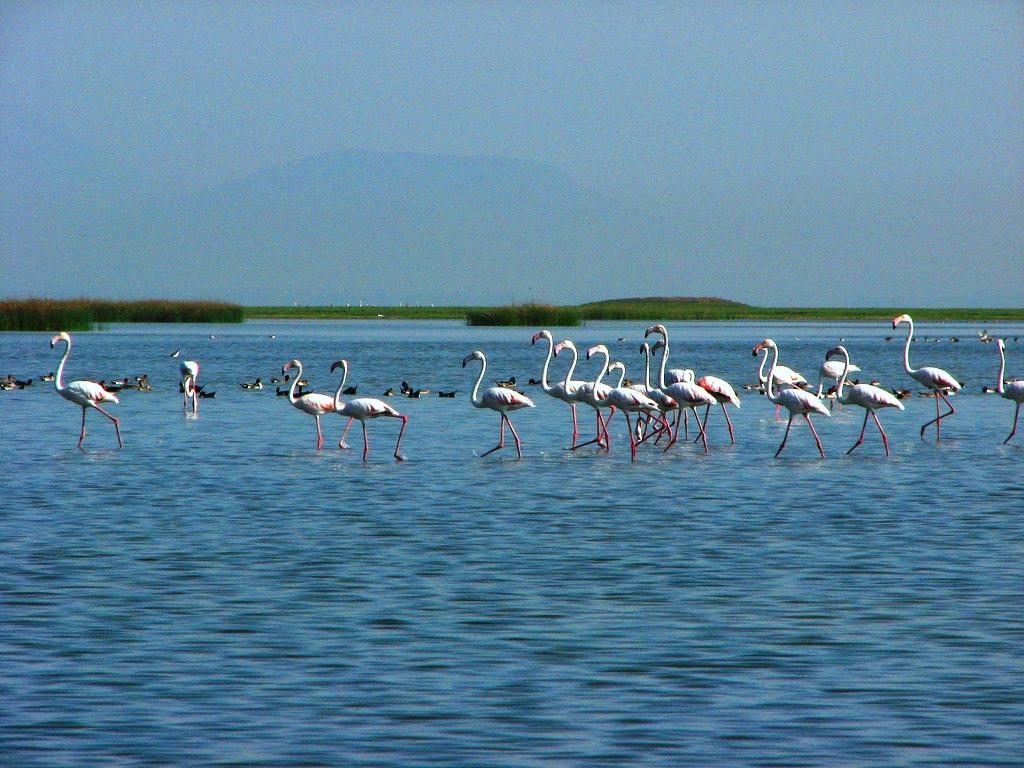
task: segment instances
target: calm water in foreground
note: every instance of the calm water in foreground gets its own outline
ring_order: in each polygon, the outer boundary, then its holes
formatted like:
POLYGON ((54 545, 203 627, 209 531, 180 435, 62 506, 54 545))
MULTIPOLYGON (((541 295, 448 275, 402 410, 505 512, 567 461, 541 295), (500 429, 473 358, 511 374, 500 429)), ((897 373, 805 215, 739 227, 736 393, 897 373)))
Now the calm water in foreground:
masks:
MULTIPOLYGON (((1013 405, 980 389, 995 382, 999 356, 970 326, 921 325, 911 362, 947 368, 967 384, 940 442, 918 440, 917 427, 935 413, 932 400, 911 398, 905 412, 883 412, 894 455, 885 460, 876 431, 849 457, 864 412, 850 406, 817 422, 828 458, 820 460, 805 426, 797 423, 782 458, 772 459, 784 427, 768 402, 738 386, 755 378, 751 346, 770 335, 780 344, 782 361, 812 377, 826 350, 842 338, 867 378, 909 388, 901 363, 902 337, 886 325, 672 324, 672 363, 732 380, 744 401, 733 415, 739 442, 730 447, 720 414, 712 414, 710 455, 689 443, 665 452, 647 445, 631 466, 623 422, 614 423, 612 453, 568 452, 569 408, 526 386, 538 407, 512 415, 524 439, 524 459, 516 462, 513 448, 479 459, 497 440, 498 416, 471 408, 467 397, 478 368, 460 368, 462 356, 479 347, 490 357, 487 379, 539 377, 547 345, 529 346, 533 329, 471 329, 454 322, 266 322, 236 326, 115 326, 104 332, 76 334, 66 379, 150 374, 154 392, 125 392, 118 406, 126 448, 117 451, 111 424, 91 413, 84 451, 76 449, 80 412, 46 385, 0 394, 0 765, 19 766, 472 766, 1021 765, 1024 756, 1024 430, 1006 447, 1013 405), (326 447, 317 453, 313 421, 268 389, 244 392, 236 382, 279 374, 281 363, 299 356, 316 390, 334 391, 330 362, 345 356, 360 395, 378 395, 406 379, 413 387, 459 390, 456 398, 392 399, 410 417, 401 464, 390 458, 398 424, 372 423, 370 461, 360 463, 358 424, 350 435, 351 452, 336 449, 343 420, 325 416, 326 447), (173 349, 202 363, 200 382, 217 392, 193 419, 183 416, 173 349)), ((0 373, 33 378, 57 367, 48 334, 0 334, 0 373)), ((586 345, 605 341, 638 379, 643 325, 595 323, 554 333, 586 345)), ((989 328, 1010 336, 1007 373, 1024 375, 1024 325, 989 328)))

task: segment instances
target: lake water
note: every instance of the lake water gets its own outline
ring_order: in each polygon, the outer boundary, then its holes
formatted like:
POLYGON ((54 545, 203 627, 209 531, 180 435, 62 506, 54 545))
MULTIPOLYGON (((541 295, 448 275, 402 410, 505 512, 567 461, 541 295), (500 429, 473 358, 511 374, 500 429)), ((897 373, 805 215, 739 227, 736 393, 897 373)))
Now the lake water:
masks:
MULTIPOLYGON (((666 452, 645 444, 632 465, 621 419, 614 421, 612 452, 569 451, 569 408, 528 386, 537 408, 511 414, 525 445, 479 458, 497 440, 498 416, 471 408, 467 397, 478 368, 459 364, 475 348, 489 355, 488 379, 539 377, 547 344, 529 345, 533 329, 478 329, 454 322, 250 322, 237 326, 113 326, 104 332, 76 334, 65 380, 150 374, 153 392, 125 392, 116 406, 126 446, 118 451, 110 423, 93 412, 83 451, 76 449, 80 412, 46 384, 0 394, 0 592, 0 764, 12 766, 474 766, 1021 765, 1024 761, 1024 430, 1006 447, 1014 405, 980 389, 996 383, 996 345, 978 343, 975 326, 921 324, 910 362, 947 368, 966 383, 939 443, 916 432, 934 413, 933 400, 910 398, 905 412, 882 412, 894 454, 886 460, 876 431, 849 457, 864 413, 852 406, 815 420, 828 457, 821 461, 804 424, 796 422, 785 453, 773 459, 784 428, 770 403, 739 386, 755 378, 751 346, 769 335, 781 345, 781 360, 811 378, 827 349, 843 339, 866 378, 901 388, 915 385, 901 370, 902 338, 887 324, 671 324, 672 363, 730 379, 742 398, 732 447, 719 412, 710 418, 711 452, 683 443, 666 452), (316 452, 314 423, 269 389, 244 392, 236 382, 273 376, 295 356, 318 391, 334 391, 330 362, 346 356, 360 395, 378 395, 406 379, 413 387, 457 391, 457 398, 391 399, 409 417, 402 464, 390 458, 398 423, 373 421, 369 462, 361 463, 358 424, 349 435, 350 452, 336 449, 343 420, 325 416, 325 449, 316 452), (218 395, 201 401, 198 419, 183 416, 174 348, 203 365, 199 381, 218 395)), ((0 334, 0 373, 33 378, 57 367, 47 333, 0 334)), ((554 332, 586 346, 604 341, 638 379, 643 324, 593 323, 554 332)), ((1024 325, 990 325, 989 332, 1009 335, 1007 374, 1024 374, 1024 325)), ((585 434, 594 419, 580 412, 585 434)))

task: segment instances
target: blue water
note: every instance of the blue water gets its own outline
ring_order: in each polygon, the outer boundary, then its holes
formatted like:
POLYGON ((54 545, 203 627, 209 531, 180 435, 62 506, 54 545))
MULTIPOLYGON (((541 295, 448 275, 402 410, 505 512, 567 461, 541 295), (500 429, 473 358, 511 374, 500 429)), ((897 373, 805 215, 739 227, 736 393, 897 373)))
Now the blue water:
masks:
MULTIPOLYGON (((538 407, 511 415, 525 442, 522 462, 511 448, 479 459, 497 441, 498 417, 469 407, 468 394, 478 369, 459 364, 476 347, 488 353, 490 378, 538 378, 547 345, 530 346, 533 329, 473 329, 452 322, 249 322, 240 326, 114 326, 104 332, 76 334, 66 379, 150 374, 154 392, 126 392, 111 410, 121 417, 125 448, 118 451, 110 423, 91 413, 84 450, 76 449, 80 412, 45 385, 0 394, 0 765, 21 766, 474 766, 1021 765, 1024 761, 1024 430, 1007 447, 1013 404, 979 389, 995 383, 999 356, 969 326, 923 324, 911 361, 945 367, 967 384, 938 444, 916 431, 935 412, 932 400, 910 398, 905 412, 882 412, 894 454, 886 460, 876 431, 849 457, 863 414, 852 406, 816 420, 828 457, 821 461, 805 426, 796 422, 785 453, 773 459, 784 428, 768 402, 739 386, 755 379, 750 347, 768 335, 780 344, 782 361, 811 377, 828 348, 844 339, 865 378, 904 388, 914 384, 901 370, 902 337, 885 324, 671 324, 672 363, 730 379, 743 398, 731 447, 720 414, 712 414, 710 455, 683 443, 666 452, 645 444, 632 465, 622 422, 614 423, 612 452, 568 452, 569 408, 526 386, 538 407), (358 424, 347 439, 354 450, 337 450, 342 419, 325 416, 326 449, 316 452, 314 422, 269 390, 246 392, 236 382, 274 375, 292 356, 301 358, 317 390, 334 391, 330 362, 345 356, 360 395, 377 395, 405 379, 414 387, 458 390, 456 398, 391 399, 410 419, 400 464, 391 458, 397 423, 371 422, 369 462, 361 463, 358 424), (201 362, 200 381, 218 396, 201 401, 198 419, 184 416, 172 350, 201 362)), ((0 334, 0 375, 37 376, 57 366, 46 334, 0 334)), ((554 332, 586 345, 605 341, 639 379, 641 324, 594 323, 554 332)), ((992 324, 990 332, 1010 335, 1007 372, 1024 375, 1024 326, 992 324)))

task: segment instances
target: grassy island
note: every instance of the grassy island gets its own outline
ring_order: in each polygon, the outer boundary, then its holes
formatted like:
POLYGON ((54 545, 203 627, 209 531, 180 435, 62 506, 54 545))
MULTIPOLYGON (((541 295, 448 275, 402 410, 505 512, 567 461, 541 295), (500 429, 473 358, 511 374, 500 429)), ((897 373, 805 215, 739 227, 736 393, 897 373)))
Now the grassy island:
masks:
POLYGON ((0 300, 0 330, 11 331, 92 330, 97 324, 129 322, 172 323, 235 323, 244 321, 244 311, 241 305, 212 301, 174 301, 166 300, 114 301, 90 299, 56 300, 50 299, 0 300))

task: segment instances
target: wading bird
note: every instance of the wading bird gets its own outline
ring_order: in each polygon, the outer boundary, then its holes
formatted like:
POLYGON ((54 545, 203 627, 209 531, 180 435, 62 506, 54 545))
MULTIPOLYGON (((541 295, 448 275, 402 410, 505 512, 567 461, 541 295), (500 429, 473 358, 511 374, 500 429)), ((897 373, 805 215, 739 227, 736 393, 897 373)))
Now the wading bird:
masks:
POLYGON ((903 363, 905 371, 913 378, 932 392, 935 396, 936 408, 936 417, 922 425, 919 432, 922 440, 926 429, 933 422, 936 426, 937 443, 941 437, 941 420, 955 413, 955 409, 945 395, 945 391, 958 392, 961 388, 959 382, 950 374, 944 370, 936 367, 924 367, 917 369, 911 369, 909 361, 909 351, 914 332, 914 324, 912 318, 906 313, 893 319, 892 324, 894 331, 900 323, 908 323, 908 331, 903 354, 903 363), (940 414, 939 398, 946 404, 949 410, 946 414, 940 414))
POLYGON ((481 364, 480 373, 474 385, 471 396, 472 405, 477 408, 486 408, 500 412, 500 424, 499 441, 496 446, 482 454, 482 457, 504 447, 504 427, 507 422, 514 439, 518 458, 522 457, 520 438, 508 417, 507 412, 528 407, 534 407, 534 403, 527 397, 513 389, 502 387, 490 387, 480 392, 479 388, 486 371, 486 357, 482 351, 476 350, 465 357, 461 363, 464 368, 471 360, 479 360, 481 364))
POLYGON ((871 384, 856 384, 850 387, 848 393, 844 395, 844 387, 848 375, 852 367, 849 364, 849 354, 845 346, 839 345, 829 350, 826 356, 826 360, 838 355, 843 357, 841 373, 838 381, 836 397, 839 403, 856 405, 865 409, 865 417, 859 438, 846 453, 850 453, 864 442, 867 420, 869 416, 874 420, 883 440, 885 455, 889 457, 889 448, 887 436, 875 412, 878 409, 891 407, 904 411, 904 406, 896 396, 889 392, 871 384))
POLYGON ((532 336, 531 346, 541 339, 545 339, 548 343, 548 349, 542 371, 541 385, 545 393, 570 405, 572 418, 572 449, 576 446, 579 435, 577 417, 575 393, 584 382, 571 379, 571 369, 565 381, 550 385, 548 378, 549 367, 554 351, 554 343, 551 333, 547 330, 542 330, 532 336))
POLYGON ((82 407, 82 423, 78 447, 81 447, 86 435, 86 409, 92 407, 113 422, 119 446, 124 448, 119 429, 119 420, 98 405, 104 402, 119 403, 118 398, 99 384, 88 380, 76 380, 65 386, 63 382, 63 371, 71 350, 71 336, 66 332, 61 332, 53 337, 50 342, 51 349, 60 341, 64 341, 67 346, 55 373, 54 386, 58 394, 65 399, 82 407))
POLYGON ((368 442, 366 421, 380 417, 388 417, 400 419, 402 423, 394 450, 394 457, 400 461, 405 459, 400 452, 400 446, 405 427, 408 421, 408 416, 401 414, 393 407, 379 399, 367 397, 363 397, 344 402, 340 399, 343 394, 348 373, 348 361, 343 359, 331 364, 331 373, 340 366, 343 371, 343 376, 334 397, 334 410, 341 416, 349 417, 339 442, 339 448, 348 448, 344 441, 353 419, 359 420, 362 428, 364 447, 362 458, 366 461, 368 453, 368 442))
POLYGON ((800 414, 804 417, 813 436, 821 457, 825 456, 821 442, 810 418, 810 413, 818 413, 830 417, 830 412, 815 395, 798 388, 781 389, 776 395, 774 391, 775 371, 779 354, 777 344, 772 339, 766 339, 753 348, 752 355, 756 357, 760 352, 770 350, 774 353, 769 373, 765 381, 766 393, 767 398, 778 406, 786 407, 790 414, 783 440, 775 454, 778 458, 786 444, 794 415, 800 414))
POLYGON ((197 390, 196 383, 200 368, 199 364, 195 361, 189 360, 185 360, 180 364, 179 369, 182 380, 182 390, 184 394, 183 405, 183 409, 187 410, 190 398, 192 402, 192 413, 197 415, 199 393, 197 390))
POLYGON ((297 374, 292 380, 287 395, 292 405, 304 413, 314 416, 317 430, 317 450, 322 449, 323 439, 320 420, 320 415, 335 411, 335 399, 330 396, 318 393, 307 393, 297 397, 295 390, 302 376, 302 363, 297 359, 293 359, 282 366, 282 374, 286 373, 290 368, 297 368, 297 374))
POLYGON ((1000 362, 996 392, 1003 397, 1016 403, 1015 412, 1012 429, 1009 435, 1002 443, 1006 444, 1015 435, 1021 402, 1024 402, 1024 381, 1017 380, 1004 384, 1005 363, 1004 340, 1000 337, 996 342, 1000 357, 1000 362))

